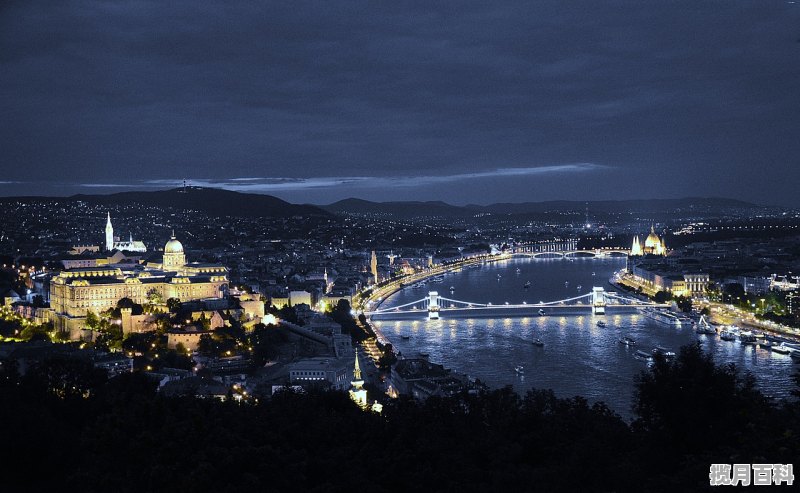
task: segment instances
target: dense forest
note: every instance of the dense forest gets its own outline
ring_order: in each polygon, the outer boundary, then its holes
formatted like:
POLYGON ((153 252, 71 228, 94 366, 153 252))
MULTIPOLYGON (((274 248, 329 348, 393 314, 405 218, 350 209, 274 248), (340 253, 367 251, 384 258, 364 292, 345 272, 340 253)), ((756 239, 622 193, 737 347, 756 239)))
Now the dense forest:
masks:
POLYGON ((728 366, 718 366, 697 346, 686 346, 673 361, 657 360, 653 368, 639 376, 633 407, 635 418, 630 424, 602 404, 591 404, 579 397, 561 400, 545 389, 519 396, 508 388, 417 402, 403 398, 389 402, 381 415, 362 411, 350 402, 346 394, 329 392, 283 393, 256 404, 164 397, 156 393, 156 384, 141 373, 124 374, 108 381, 105 374, 80 361, 55 359, 38 363, 21 376, 14 361, 0 363, 0 417, 2 421, 2 491, 144 492, 149 491, 223 492, 262 491, 339 491, 361 489, 371 491, 610 491, 701 491, 707 489, 710 463, 793 463, 800 457, 800 406, 797 401, 772 402, 755 389, 753 379, 728 366))

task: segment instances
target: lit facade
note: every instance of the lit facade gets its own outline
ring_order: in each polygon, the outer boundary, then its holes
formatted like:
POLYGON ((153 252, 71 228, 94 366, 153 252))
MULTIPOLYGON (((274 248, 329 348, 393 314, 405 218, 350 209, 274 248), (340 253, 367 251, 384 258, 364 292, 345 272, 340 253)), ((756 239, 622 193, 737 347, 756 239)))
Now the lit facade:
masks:
POLYGON ((228 289, 228 270, 220 264, 186 263, 182 245, 173 237, 165 247, 164 259, 161 264, 138 265, 109 265, 67 270, 52 278, 50 285, 51 318, 56 328, 73 333, 77 330, 84 328, 87 311, 96 313, 116 307, 118 300, 129 297, 134 303, 145 304, 155 297, 164 301, 170 298, 176 298, 182 301, 224 297, 228 289))
POLYGON ((666 256, 667 251, 663 237, 662 239, 656 234, 653 226, 652 225, 650 233, 645 240, 644 245, 641 244, 638 236, 634 237, 630 253, 631 256, 654 255, 666 256))
POLYGON ((117 250, 143 253, 148 250, 142 241, 134 240, 131 234, 128 241, 115 241, 117 240, 114 235, 113 228, 111 221, 110 211, 107 216, 107 223, 105 229, 106 244, 105 247, 107 251, 117 250))

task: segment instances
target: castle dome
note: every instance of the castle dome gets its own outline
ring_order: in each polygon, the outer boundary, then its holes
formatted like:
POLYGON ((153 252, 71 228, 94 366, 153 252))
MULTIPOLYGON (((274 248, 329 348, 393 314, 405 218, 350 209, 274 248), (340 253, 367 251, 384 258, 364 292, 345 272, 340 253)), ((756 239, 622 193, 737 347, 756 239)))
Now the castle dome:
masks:
POLYGON ((177 240, 174 235, 171 238, 166 244, 164 248, 164 253, 183 253, 184 251, 182 244, 177 240))

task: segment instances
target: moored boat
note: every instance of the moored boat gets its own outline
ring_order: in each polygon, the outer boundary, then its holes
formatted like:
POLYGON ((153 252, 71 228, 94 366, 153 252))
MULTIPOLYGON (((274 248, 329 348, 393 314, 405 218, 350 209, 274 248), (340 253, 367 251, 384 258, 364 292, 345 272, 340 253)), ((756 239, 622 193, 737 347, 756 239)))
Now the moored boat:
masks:
POLYGON ((647 317, 662 323, 673 326, 681 326, 682 324, 681 319, 675 315, 667 311, 649 308, 644 310, 643 311, 647 317))
POLYGON ((758 341, 755 335, 750 332, 741 332, 739 337, 741 344, 745 345, 749 345, 754 344, 758 341))
POLYGON ((635 345, 636 341, 633 339, 627 336, 623 337, 618 340, 621 344, 628 346, 635 345))
POLYGON ((645 351, 641 350, 637 350, 634 354, 634 357, 641 360, 646 361, 653 361, 654 359, 653 355, 650 354, 645 351))
POLYGON ((784 345, 783 343, 779 344, 772 344, 769 349, 773 352, 784 355, 792 353, 792 350, 784 345))
POLYGON ((702 315, 699 321, 696 326, 695 330, 697 334, 702 334, 711 335, 716 334, 716 329, 706 320, 705 315, 702 315))
POLYGON ((661 346, 656 346, 658 347, 653 348, 652 353, 655 357, 655 355, 660 355, 667 359, 676 357, 676 353, 668 349, 661 346))
POLYGON ((539 309, 538 312, 540 316, 544 316, 546 313, 544 309, 539 309))
POLYGON ((729 326, 720 332, 720 339, 727 341, 734 341, 739 333, 740 332, 738 328, 733 326, 729 326))

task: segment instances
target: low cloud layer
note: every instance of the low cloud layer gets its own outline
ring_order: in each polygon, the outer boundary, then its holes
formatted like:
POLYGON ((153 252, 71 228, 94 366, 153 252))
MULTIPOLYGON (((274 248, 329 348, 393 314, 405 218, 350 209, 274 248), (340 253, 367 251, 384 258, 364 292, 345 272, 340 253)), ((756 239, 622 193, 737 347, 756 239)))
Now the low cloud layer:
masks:
POLYGON ((295 2, 291 3, 128 0, 64 2, 9 2, 0 7, 0 136, 2 180, 25 183, 0 184, 0 194, 102 190, 190 181, 269 192, 300 200, 326 202, 341 195, 467 201, 622 198, 648 196, 725 195, 763 202, 796 203, 795 183, 800 182, 800 90, 800 5, 779 0, 714 2, 613 2, 609 1, 475 2, 376 5, 372 2, 295 2), (549 169, 532 163, 599 163, 607 168, 549 169))

